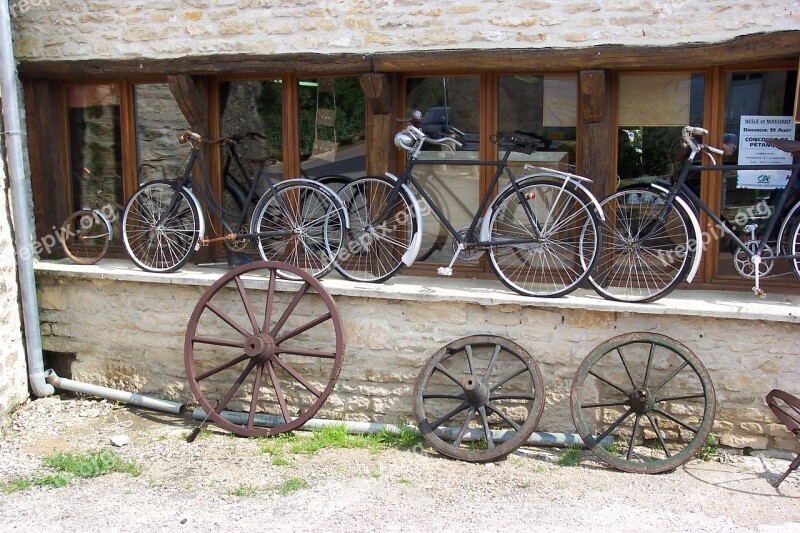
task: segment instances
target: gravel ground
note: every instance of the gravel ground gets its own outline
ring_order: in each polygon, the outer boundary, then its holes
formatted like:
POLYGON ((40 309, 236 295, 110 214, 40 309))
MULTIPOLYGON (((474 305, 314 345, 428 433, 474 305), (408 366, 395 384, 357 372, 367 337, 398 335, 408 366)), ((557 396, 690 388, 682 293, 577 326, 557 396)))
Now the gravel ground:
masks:
POLYGON ((573 532, 580 531, 800 531, 800 472, 791 474, 777 491, 769 484, 789 466, 787 458, 743 457, 722 453, 709 462, 693 461, 669 474, 650 476, 617 472, 594 460, 590 452, 582 452, 578 467, 559 466, 555 462, 562 449, 523 448, 504 461, 483 466, 444 459, 431 449, 381 451, 334 449, 285 457, 288 464, 276 466, 257 440, 232 437, 214 428, 190 445, 183 437, 197 424, 186 417, 114 405, 105 401, 51 397, 30 402, 15 413, 11 428, 0 440, 0 486, 15 478, 29 478, 50 473, 42 464, 42 457, 59 452, 83 452, 109 449, 141 467, 141 475, 114 473, 88 479, 78 478, 63 488, 35 487, 7 494, 0 492, 0 531, 258 531, 459 531, 480 530, 573 532), (291 478, 304 487, 284 495, 278 488, 291 478), (122 434, 131 440, 124 447, 112 447, 109 439, 122 434))

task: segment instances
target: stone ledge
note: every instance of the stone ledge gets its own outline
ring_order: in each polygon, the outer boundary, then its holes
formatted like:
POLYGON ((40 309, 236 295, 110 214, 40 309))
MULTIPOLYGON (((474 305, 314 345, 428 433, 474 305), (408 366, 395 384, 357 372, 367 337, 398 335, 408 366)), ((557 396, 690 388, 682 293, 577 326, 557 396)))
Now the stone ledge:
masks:
MULTIPOLYGON (((524 307, 559 309, 583 309, 591 311, 651 315, 673 315, 795 323, 800 323, 800 296, 770 293, 764 301, 747 292, 679 290, 656 302, 645 304, 626 303, 607 301, 590 290, 581 289, 561 298, 536 298, 519 295, 507 289, 497 280, 484 280, 397 276, 382 284, 357 283, 341 279, 335 273, 321 280, 330 295, 395 300, 439 302, 443 301, 460 302, 487 306, 502 305, 517 305, 524 307)), ((36 277, 54 277, 90 280, 94 279, 182 285, 209 286, 228 270, 226 266, 202 267, 190 264, 173 274, 155 274, 144 272, 125 260, 105 259, 96 265, 78 265, 65 261, 40 261, 35 263, 36 277)), ((287 286, 292 282, 281 282, 287 286)))

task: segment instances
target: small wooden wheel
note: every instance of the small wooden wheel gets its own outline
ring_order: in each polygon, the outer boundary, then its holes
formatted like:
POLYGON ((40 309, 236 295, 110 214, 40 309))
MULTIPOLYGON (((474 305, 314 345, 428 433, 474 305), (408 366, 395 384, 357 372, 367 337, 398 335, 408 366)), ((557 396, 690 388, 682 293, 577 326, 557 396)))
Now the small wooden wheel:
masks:
POLYGON ((314 277, 294 265, 268 261, 251 263, 230 271, 214 283, 201 297, 190 318, 185 338, 185 363, 189 385, 201 406, 218 425, 241 436, 268 436, 296 429, 312 417, 331 393, 340 372, 344 349, 343 328, 332 298, 314 277), (295 274, 300 282, 280 281, 282 288, 289 287, 289 291, 276 291, 278 269, 295 274), (243 411, 246 416, 242 424, 235 423, 220 414, 223 410, 243 411), (278 422, 274 428, 262 427, 257 424, 259 415, 272 415, 278 422))

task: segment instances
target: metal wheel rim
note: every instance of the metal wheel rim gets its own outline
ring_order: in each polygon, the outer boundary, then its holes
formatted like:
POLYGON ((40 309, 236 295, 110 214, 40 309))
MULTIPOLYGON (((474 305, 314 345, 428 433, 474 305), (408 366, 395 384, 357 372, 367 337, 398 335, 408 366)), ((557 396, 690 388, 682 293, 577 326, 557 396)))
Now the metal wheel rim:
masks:
POLYGON ((344 350, 344 334, 339 314, 331 297, 313 276, 291 265, 277 262, 254 262, 231 270, 213 284, 201 297, 190 318, 185 337, 184 356, 188 382, 195 397, 211 419, 220 426, 239 435, 251 437, 273 435, 298 428, 316 413, 333 390, 341 368, 344 350), (284 308, 276 291, 278 269, 291 270, 302 280, 294 294, 284 308), (284 421, 272 427, 262 427, 256 424, 264 394, 264 388, 270 396, 268 404, 284 421), (233 399, 246 405, 248 418, 244 425, 233 423, 219 414, 229 406, 233 399), (261 305, 254 304, 253 291, 245 285, 255 282, 252 273, 267 271, 265 302, 261 305), (210 363, 203 361, 203 370, 198 372, 199 353, 195 345, 211 347, 217 350, 228 349, 227 354, 210 363), (330 333, 334 337, 319 348, 319 341, 300 342, 304 334, 319 327, 322 333, 330 333), (289 404, 288 393, 311 395, 312 402, 303 402, 302 411, 293 416, 294 405, 289 404), (302 373, 308 369, 306 365, 323 367, 317 380, 322 384, 316 385, 302 373), (214 394, 201 390, 211 377, 221 381, 214 394), (213 324, 230 334, 232 341, 221 334, 217 337, 207 337, 205 332, 214 330, 213 324), (252 386, 244 401, 236 396, 243 384, 252 386), (280 381, 287 376, 293 389, 287 389, 280 381), (233 376, 237 376, 231 387, 227 386, 233 376), (311 300, 312 295, 317 295, 321 302, 311 300), (233 302, 225 311, 226 299, 233 302), (231 288, 227 297, 222 291, 231 288), (288 356, 299 358, 290 360, 288 356))
POLYGON ((445 456, 469 462, 489 462, 501 459, 517 449, 526 442, 538 423, 544 407, 544 383, 538 367, 530 355, 518 345, 507 339, 490 335, 476 335, 457 340, 443 347, 431 357, 421 371, 415 386, 414 399, 414 412, 421 433, 427 442, 445 456), (531 391, 525 420, 516 428, 492 412, 501 412, 510 419, 513 415, 506 405, 498 405, 517 393, 496 393, 503 386, 500 382, 510 374, 505 375, 499 380, 493 380, 493 367, 503 351, 523 363, 512 369, 526 375, 522 391, 530 378, 531 391), (436 371, 450 381, 456 377, 442 366, 452 358, 454 363, 462 363, 461 355, 471 371, 460 384, 454 381, 442 390, 441 384, 434 387, 430 382, 436 371), (487 386, 488 401, 482 405, 484 413, 477 407, 470 418, 469 413, 473 408, 469 403, 465 385, 471 376, 487 386), (487 447, 481 449, 465 449, 461 447, 470 420, 479 420, 477 435, 482 434, 487 447), (491 416, 498 418, 516 431, 505 436, 505 440, 495 443, 495 433, 490 441, 487 437, 487 419, 491 416), (427 400, 443 399, 443 395, 449 396, 448 400, 458 405, 459 413, 454 409, 433 419, 432 406, 427 400), (481 366, 477 351, 486 348, 497 354, 491 357, 481 376, 481 366), (461 421, 450 429, 443 429, 443 425, 462 412, 466 412, 465 423, 461 421), (439 434, 444 430, 450 433, 439 434))
POLYGON ((108 248, 111 232, 111 225, 106 219, 96 212, 88 210, 81 210, 73 213, 67 218, 57 234, 66 255, 73 261, 78 264, 88 265, 96 263, 103 258, 108 248), (99 226, 101 234, 93 233, 99 226), (91 220, 88 225, 84 224, 84 220, 91 220), (95 245, 89 252, 89 245, 95 245), (86 248, 81 244, 86 242, 86 248), (74 221, 78 221, 77 228, 74 221), (88 233, 89 237, 83 237, 88 233))
POLYGON ((666 336, 654 333, 628 333, 607 340, 590 352, 580 365, 571 387, 571 401, 572 415, 577 431, 587 446, 600 460, 617 469, 629 472, 654 474, 672 470, 688 462, 704 445, 713 425, 716 406, 714 387, 708 372, 696 356, 682 344, 666 336), (636 418, 630 437, 626 434, 623 440, 628 446, 624 457, 610 451, 599 443, 606 436, 616 436, 616 432, 628 418, 636 418), (692 437, 678 453, 665 454, 663 449, 668 449, 663 431, 670 422, 692 437), (669 411, 659 405, 669 401, 685 401, 701 398, 703 402, 695 402, 695 406, 702 409, 702 418, 693 426, 691 408, 686 409, 686 417, 669 411), (636 436, 645 432, 648 425, 660 449, 657 455, 666 457, 653 459, 655 451, 648 458, 646 452, 640 461, 636 436), (589 422, 590 411, 608 407, 623 407, 631 414, 622 415, 593 412, 596 418, 606 417, 611 421, 602 433, 595 433, 589 422), (600 397, 595 403, 583 397, 591 373, 594 387, 604 385, 620 390, 609 394, 608 402, 600 397), (648 357, 644 376, 632 366, 637 360, 632 356, 630 347, 636 345, 639 350, 647 347, 648 357), (674 368, 662 371, 656 368, 665 354, 671 353, 685 366, 673 376, 674 368), (669 388, 659 401, 658 396, 664 388, 677 383, 678 378, 690 381, 692 392, 672 395, 669 388), (628 378, 612 377, 607 368, 594 369, 605 356, 613 358, 603 362, 610 365, 617 359, 625 374, 617 370, 617 374, 628 378), (651 397, 639 404, 629 399, 643 388, 651 397), (623 401, 627 393, 629 400, 627 404, 617 403, 623 401), (642 416, 635 409, 646 411, 642 416), (660 426, 658 420, 668 421, 660 426), (630 442, 637 446, 631 450, 630 442), (683 373, 685 368, 689 368, 688 374, 683 373), (690 378, 693 372, 696 379, 690 378), (667 412, 666 416, 658 410, 667 412))

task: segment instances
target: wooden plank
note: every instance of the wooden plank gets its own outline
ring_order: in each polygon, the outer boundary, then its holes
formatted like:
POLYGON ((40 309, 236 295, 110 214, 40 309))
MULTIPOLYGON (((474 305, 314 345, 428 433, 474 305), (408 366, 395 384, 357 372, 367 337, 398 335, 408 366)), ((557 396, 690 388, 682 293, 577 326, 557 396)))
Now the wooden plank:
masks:
POLYGON ((606 105, 606 85, 605 72, 601 70, 580 71, 580 98, 579 102, 584 123, 588 124, 600 122, 605 118, 606 105))
POLYGON ((610 145, 610 140, 617 138, 614 130, 615 122, 612 111, 613 107, 611 84, 611 75, 593 70, 580 73, 581 112, 587 108, 583 100, 585 94, 590 102, 591 112, 589 116, 582 115, 580 123, 580 172, 592 178, 593 182, 590 187, 595 196, 602 198, 611 193, 617 182, 612 178, 616 173, 616 163, 613 157, 616 152, 610 145), (583 85, 586 80, 588 85, 583 85))
POLYGON ((393 138, 397 128, 397 123, 393 116, 388 114, 371 115, 371 124, 368 128, 369 135, 368 150, 366 156, 366 169, 367 175, 380 176, 392 168, 392 164, 395 153, 393 143, 393 138))
POLYGON ((372 112, 379 115, 391 113, 391 88, 386 74, 374 73, 368 73, 362 75, 360 79, 360 83, 366 99, 371 106, 372 112))
POLYGON ((207 111, 208 93, 208 85, 207 80, 200 78, 183 74, 168 76, 168 84, 171 92, 179 108, 183 114, 191 128, 198 133, 205 135, 208 130, 208 115, 207 111))

